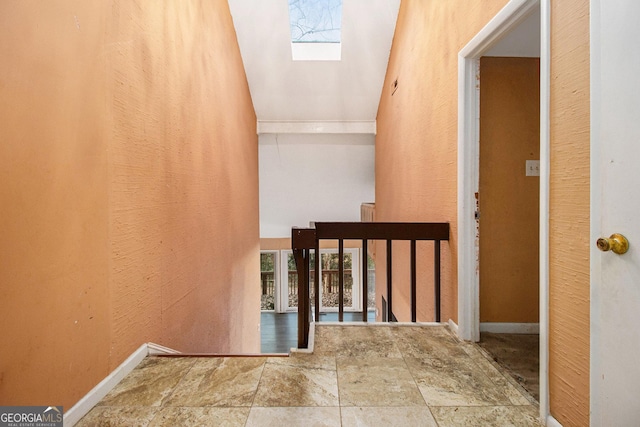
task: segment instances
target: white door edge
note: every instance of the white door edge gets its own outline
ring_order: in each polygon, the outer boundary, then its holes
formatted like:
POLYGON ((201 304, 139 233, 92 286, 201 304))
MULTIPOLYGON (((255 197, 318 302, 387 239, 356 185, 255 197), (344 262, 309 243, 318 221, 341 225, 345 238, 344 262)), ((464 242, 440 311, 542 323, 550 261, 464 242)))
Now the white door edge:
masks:
POLYGON ((550 30, 550 0, 512 0, 459 52, 458 65, 458 280, 458 334, 462 340, 478 341, 480 332, 479 311, 479 274, 477 224, 475 218, 476 202, 479 180, 479 103, 478 70, 479 58, 501 38, 524 20, 535 8, 540 7, 541 15, 540 97, 540 277, 540 417, 544 420, 549 414, 548 389, 548 283, 549 187, 549 144, 550 30))
POLYGON ((551 0, 541 0, 540 6, 541 16, 541 45, 540 68, 540 155, 539 238, 539 307, 540 343, 539 364, 540 416, 543 420, 551 417, 549 399, 549 234, 550 188, 550 84, 551 77, 550 66, 550 25, 551 19, 550 4, 551 0))
MULTIPOLYGON (((601 228, 602 207, 601 178, 601 153, 599 141, 600 129, 600 115, 597 110, 601 104, 600 89, 601 68, 600 35, 600 0, 591 0, 590 5, 590 139, 590 242, 595 242, 594 238, 599 237, 601 228)), ((600 317, 601 298, 597 282, 601 276, 601 269, 600 256, 595 245, 590 245, 590 349, 598 349, 600 339, 599 326, 597 321, 600 317)), ((601 409, 598 404, 597 381, 595 377, 601 370, 601 360, 597 351, 590 351, 590 385, 590 424, 594 426, 594 420, 601 419, 601 409)))

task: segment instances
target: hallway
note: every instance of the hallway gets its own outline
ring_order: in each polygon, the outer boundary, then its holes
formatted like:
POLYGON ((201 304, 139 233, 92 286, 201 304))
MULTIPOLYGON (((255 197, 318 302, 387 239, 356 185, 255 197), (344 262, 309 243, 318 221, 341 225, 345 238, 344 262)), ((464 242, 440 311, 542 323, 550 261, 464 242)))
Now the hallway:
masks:
POLYGON ((379 426, 383 425, 422 426, 537 426, 538 408, 534 400, 474 344, 460 342, 445 326, 364 325, 316 326, 314 354, 294 353, 289 357, 148 357, 107 395, 77 426, 230 426, 379 426))

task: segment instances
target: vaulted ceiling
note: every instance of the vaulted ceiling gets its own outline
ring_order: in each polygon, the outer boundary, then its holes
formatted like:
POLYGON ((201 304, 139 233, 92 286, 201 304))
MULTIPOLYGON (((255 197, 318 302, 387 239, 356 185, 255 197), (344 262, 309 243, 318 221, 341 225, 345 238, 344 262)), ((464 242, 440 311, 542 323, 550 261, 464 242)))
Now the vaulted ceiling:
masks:
MULTIPOLYGON (((228 0, 260 129, 267 132, 338 133, 375 133, 375 121, 401 0, 344 0, 342 15, 342 52, 340 61, 292 61, 288 0, 228 0)), ((539 56, 539 12, 531 16, 489 52, 490 56, 539 56)))
POLYGON ((396 23, 400 0, 344 0, 342 16, 342 59, 338 61, 292 61, 289 23, 288 0, 229 0, 230 7, 257 117, 259 122, 293 123, 300 122, 375 122, 380 97, 396 23))

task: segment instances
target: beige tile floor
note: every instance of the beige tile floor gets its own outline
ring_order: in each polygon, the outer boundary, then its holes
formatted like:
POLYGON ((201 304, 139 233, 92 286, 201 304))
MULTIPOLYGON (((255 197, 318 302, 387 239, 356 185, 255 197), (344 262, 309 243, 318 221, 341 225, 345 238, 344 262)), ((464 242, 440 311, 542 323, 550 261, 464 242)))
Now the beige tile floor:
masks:
POLYGON ((538 426, 538 408, 534 400, 476 345, 458 341, 445 326, 334 326, 316 326, 314 354, 292 353, 290 357, 240 357, 224 358, 148 357, 76 425, 81 427, 108 426, 275 426, 279 427, 300 426, 538 426))
POLYGON ((537 400, 539 400, 539 335, 535 334, 499 334, 484 332, 481 335, 479 345, 490 355, 492 359, 514 378, 521 386, 537 400))

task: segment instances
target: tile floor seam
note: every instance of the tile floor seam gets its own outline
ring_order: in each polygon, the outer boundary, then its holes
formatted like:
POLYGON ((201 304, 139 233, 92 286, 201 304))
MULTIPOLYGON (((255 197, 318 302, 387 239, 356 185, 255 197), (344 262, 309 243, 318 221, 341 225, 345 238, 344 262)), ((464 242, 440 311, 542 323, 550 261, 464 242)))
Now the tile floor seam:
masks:
MULTIPOLYGON (((478 373, 486 379, 495 387, 493 388, 497 388, 498 386, 492 377, 487 374, 482 368, 473 358, 469 357, 470 360, 474 367, 476 367, 478 371, 478 373)), ((510 398, 505 394, 505 398, 510 401, 510 405, 497 405, 500 406, 514 406, 510 398)), ((498 372, 502 378, 504 378, 504 374, 502 372, 498 371, 498 372)), ((521 394, 519 390, 516 390, 517 392, 521 394)), ((495 406, 493 405, 487 405, 490 406, 495 406)))
POLYGON ((248 423, 250 417, 251 411, 253 408, 254 407, 249 407, 249 410, 247 412, 246 419, 244 420, 243 427, 247 427, 247 423, 248 423))
POLYGON ((436 427, 441 427, 440 424, 440 423, 433 412, 431 407, 427 405, 427 407, 433 419, 436 424, 436 427))
MULTIPOLYGON (((190 369, 185 370, 185 372, 172 388, 170 393, 161 400, 159 406, 160 408, 165 407, 164 405, 165 401, 169 401, 172 396, 179 385, 193 368, 196 364, 197 360, 194 360, 189 368, 190 369)), ((149 357, 158 357, 156 356, 146 356, 149 357)))
POLYGON ((340 409, 340 415, 341 425, 342 423, 342 405, 340 389, 340 380, 338 368, 337 357, 334 354, 333 359, 336 372, 336 384, 337 392, 338 406, 340 409))
POLYGON ((335 369, 336 369, 336 378, 338 404, 340 420, 340 427, 344 426, 343 425, 342 407, 343 408, 341 397, 340 388, 340 382, 338 366, 338 358, 336 354, 334 353, 333 357, 335 369))
MULTIPOLYGON (((511 376, 505 367, 502 366, 494 360, 488 351, 475 342, 467 342, 462 340, 458 337, 454 336, 471 362, 479 368, 483 368, 478 363, 470 352, 470 348, 475 351, 495 369, 497 373, 521 395, 528 402, 528 405, 517 405, 512 403, 510 406, 533 406, 537 407, 539 404, 528 391, 511 376)), ((495 382, 489 375, 485 374, 489 379, 491 383, 495 384, 495 382)), ((481 370, 479 371, 483 373, 485 373, 481 370)))
POLYGON ((252 396, 251 403, 249 406, 250 410, 254 407, 256 397, 262 381, 264 375, 264 371, 268 360, 269 358, 267 357, 262 365, 262 368, 260 374, 260 378, 259 378, 252 396))
POLYGON ((251 400, 251 404, 248 406, 249 410, 247 411, 247 415, 244 424, 245 427, 247 427, 247 424, 249 421, 251 413, 254 408, 255 399, 263 377, 265 367, 270 357, 266 357, 264 362, 262 365, 262 369, 260 373, 260 377, 258 381, 251 400))
MULTIPOLYGON (((403 362, 407 368, 408 372, 409 372, 414 383, 427 408, 429 408, 429 405, 424 395, 420 389, 419 385, 414 374, 414 371, 410 368, 408 362, 407 364, 405 353, 400 350, 400 353, 402 357, 403 362)), ((397 339, 395 336, 393 341, 397 343, 397 339)), ((431 413, 430 409, 429 410, 431 413)))
MULTIPOLYGON (((422 398, 425 403, 425 406, 428 408, 434 419, 435 421, 435 417, 432 412, 429 403, 428 403, 426 398, 422 392, 419 385, 415 375, 414 374, 414 370, 412 370, 407 362, 405 352, 401 351, 400 349, 400 353, 402 356, 403 361, 407 367, 408 370, 416 386, 416 387, 422 398)), ((394 335, 394 340, 397 344, 397 335, 394 335)), ((446 326, 444 329, 446 330, 446 326)))
MULTIPOLYGON (((507 368, 502 366, 494 360, 488 351, 476 343, 472 343, 472 345, 484 359, 488 361, 508 383, 512 385, 529 403, 529 405, 539 407, 539 402, 533 397, 529 391, 528 391, 511 376, 507 370, 507 368)), ((516 406, 526 406, 524 405, 513 405, 516 406)))

